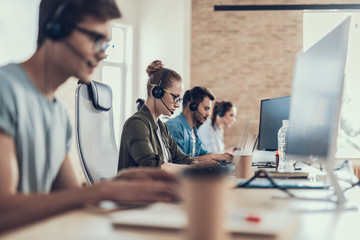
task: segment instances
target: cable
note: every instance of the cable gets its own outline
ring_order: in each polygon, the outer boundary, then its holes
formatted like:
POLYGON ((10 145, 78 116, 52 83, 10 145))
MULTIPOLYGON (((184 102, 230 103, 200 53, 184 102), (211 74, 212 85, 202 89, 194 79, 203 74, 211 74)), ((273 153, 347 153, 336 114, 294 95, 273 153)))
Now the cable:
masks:
MULTIPOLYGON (((239 184, 235 187, 240 188, 246 188, 253 181, 261 176, 262 178, 266 177, 265 178, 270 181, 274 188, 278 189, 286 193, 289 197, 294 198, 300 200, 304 200, 323 201, 329 201, 335 203, 337 202, 331 199, 330 198, 337 194, 335 193, 331 194, 322 198, 304 198, 296 196, 290 192, 289 193, 288 188, 281 187, 272 179, 274 178, 270 176, 266 170, 258 170, 256 174, 251 178, 244 183, 239 184)), ((360 179, 359 181, 353 184, 349 187, 343 190, 343 192, 347 191, 353 188, 358 185, 360 185, 360 179)))
MULTIPOLYGON (((282 191, 287 194, 290 198, 292 198, 300 200, 304 200, 321 201, 327 201, 335 203, 337 202, 329 198, 335 195, 335 193, 330 195, 323 198, 307 198, 299 197, 288 191, 288 188, 280 187, 273 179, 268 173, 266 170, 258 170, 256 174, 250 179, 244 183, 240 184, 239 184, 235 187, 240 188, 245 188, 253 181, 261 176, 263 178, 265 177, 266 179, 270 181, 270 182, 273 186, 273 188, 278 189, 282 191)), ((360 180, 359 182, 344 190, 344 191, 348 190, 353 187, 357 185, 360 185, 360 180)))
POLYGON ((290 196, 291 197, 296 198, 294 194, 290 193, 287 188, 280 187, 276 182, 274 182, 273 178, 266 172, 268 171, 263 170, 259 170, 253 177, 244 183, 240 184, 237 185, 237 188, 247 187, 253 180, 260 177, 260 175, 264 174, 265 178, 270 181, 270 182, 274 187, 275 188, 280 190, 284 192, 290 196))
MULTIPOLYGON (((353 188, 358 185, 360 185, 360 181, 356 182, 358 183, 353 184, 349 187, 344 189, 343 192, 344 192, 353 188)), ((335 196, 335 193, 334 194, 335 196)))
POLYGON ((154 113, 156 119, 156 98, 154 98, 154 113))
POLYGON ((342 162, 341 165, 334 169, 334 171, 337 171, 342 169, 348 164, 349 160, 346 160, 342 162))
MULTIPOLYGON (((43 79, 43 84, 44 97, 50 101, 50 99, 48 99, 49 90, 52 86, 49 87, 49 80, 50 60, 49 43, 48 44, 44 49, 43 64, 43 73, 42 71, 43 79)), ((50 160, 48 157, 48 152, 47 150, 45 154, 46 158, 45 165, 46 172, 43 176, 44 178, 43 182, 46 182, 45 177, 49 178, 51 175, 52 169, 52 165, 50 160)), ((51 141, 50 140, 50 125, 48 122, 44 122, 46 123, 45 127, 44 125, 46 137, 45 135, 46 141, 47 142, 51 141)), ((53 102, 54 100, 53 95, 51 101, 53 102)))
POLYGON ((46 46, 44 50, 44 54, 43 58, 44 63, 43 64, 44 69, 43 70, 43 91, 45 92, 45 96, 47 96, 49 88, 48 83, 49 67, 49 54, 48 47, 50 46, 46 46))

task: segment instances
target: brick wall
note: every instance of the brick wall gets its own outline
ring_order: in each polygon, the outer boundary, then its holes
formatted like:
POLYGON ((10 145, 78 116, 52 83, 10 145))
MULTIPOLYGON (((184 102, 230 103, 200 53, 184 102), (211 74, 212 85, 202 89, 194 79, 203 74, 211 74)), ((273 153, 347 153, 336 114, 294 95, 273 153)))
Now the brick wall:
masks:
MULTIPOLYGON (((298 0, 256 1, 224 1, 192 0, 191 61, 191 86, 202 85, 211 90, 218 100, 227 100, 233 102, 238 109, 237 120, 233 126, 225 131, 225 147, 236 145, 243 129, 249 120, 249 133, 258 133, 258 128, 260 105, 260 100, 290 95, 291 91, 292 79, 296 54, 302 50, 302 11, 240 11, 226 12, 214 11, 214 4, 220 1, 222 5, 257 4, 314 4, 319 3, 324 4, 339 3, 339 1, 302 1, 298 0)), ((356 1, 341 1, 341 4, 352 3, 359 3, 356 1)))

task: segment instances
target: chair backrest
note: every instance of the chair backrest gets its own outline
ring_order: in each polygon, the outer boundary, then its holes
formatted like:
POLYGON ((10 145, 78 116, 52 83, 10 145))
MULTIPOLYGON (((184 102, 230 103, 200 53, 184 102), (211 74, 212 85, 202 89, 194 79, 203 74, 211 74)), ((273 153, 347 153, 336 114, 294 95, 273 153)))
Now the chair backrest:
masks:
POLYGON ((94 81, 92 81, 88 84, 80 83, 76 89, 75 120, 77 146, 81 164, 83 170, 88 182, 92 183, 117 176, 118 155, 119 151, 116 145, 114 129, 112 106, 112 91, 109 85, 94 81))

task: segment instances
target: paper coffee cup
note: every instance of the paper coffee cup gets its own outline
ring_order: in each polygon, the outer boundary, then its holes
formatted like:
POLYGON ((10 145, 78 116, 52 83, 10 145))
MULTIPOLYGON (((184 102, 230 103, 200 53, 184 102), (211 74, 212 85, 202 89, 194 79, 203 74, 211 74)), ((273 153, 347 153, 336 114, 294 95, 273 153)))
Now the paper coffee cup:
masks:
POLYGON ((248 179, 250 178, 252 174, 252 169, 251 171, 252 165, 252 152, 248 152, 236 151, 234 154, 234 159, 235 171, 235 175, 237 178, 241 178, 248 179))
POLYGON ((227 180, 228 180, 227 170, 223 168, 218 168, 211 171, 206 170, 208 169, 186 169, 183 173, 184 203, 188 218, 188 225, 185 234, 185 240, 219 240, 228 239, 228 233, 225 228, 226 216, 226 199, 228 199, 227 193, 229 189, 227 180))

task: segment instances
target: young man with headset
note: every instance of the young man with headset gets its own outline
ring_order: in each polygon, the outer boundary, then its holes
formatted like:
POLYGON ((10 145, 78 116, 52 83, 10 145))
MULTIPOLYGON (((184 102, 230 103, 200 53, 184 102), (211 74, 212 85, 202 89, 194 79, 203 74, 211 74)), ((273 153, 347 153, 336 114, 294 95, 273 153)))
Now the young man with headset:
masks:
POLYGON ((85 187, 81 187, 74 172, 69 156, 69 152, 71 133, 70 121, 65 108, 54 96, 55 90, 73 76, 85 82, 89 82, 91 73, 101 60, 105 58, 105 51, 110 39, 111 27, 111 20, 121 16, 114 0, 42 0, 40 4, 39 19, 39 28, 37 48, 33 56, 25 62, 17 64, 9 64, 0 68, 0 232, 12 228, 87 204, 95 204, 102 200, 111 200, 121 203, 136 202, 171 201, 177 198, 178 194, 176 189, 177 183, 174 177, 160 170, 138 169, 121 172, 116 179, 85 187))
POLYGON ((176 117, 167 121, 166 123, 170 133, 182 151, 200 161, 205 160, 228 161, 232 161, 233 155, 226 153, 210 153, 206 150, 198 136, 197 129, 210 116, 210 112, 212 101, 216 98, 204 87, 197 86, 189 90, 187 90, 184 95, 183 102, 183 111, 176 117))

